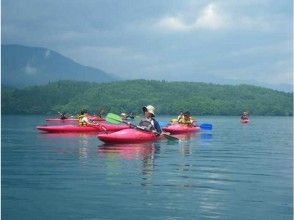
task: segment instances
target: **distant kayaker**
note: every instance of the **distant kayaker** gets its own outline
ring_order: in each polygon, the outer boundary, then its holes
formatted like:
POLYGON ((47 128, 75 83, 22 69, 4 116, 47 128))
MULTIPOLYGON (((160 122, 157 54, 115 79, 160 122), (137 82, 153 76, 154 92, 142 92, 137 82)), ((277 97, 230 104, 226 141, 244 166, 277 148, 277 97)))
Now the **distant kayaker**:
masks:
POLYGON ((58 112, 60 116, 60 120, 61 118, 63 120, 69 118, 67 117, 65 112, 58 112))
POLYGON ((154 114, 155 108, 151 105, 147 105, 149 106, 145 106, 141 109, 143 109, 144 115, 145 117, 140 121, 139 126, 140 127, 146 130, 152 131, 161 135, 162 131, 159 124, 155 119, 155 112, 154 114))
POLYGON ((185 111, 187 112, 184 112, 180 118, 178 119, 178 123, 181 124, 190 125, 190 126, 194 125, 195 120, 193 120, 189 111, 185 111))
POLYGON ((249 116, 248 112, 243 112, 242 116, 241 114, 241 119, 244 120, 250 119, 249 118, 249 116))
POLYGON ((121 113, 121 119, 125 121, 129 120, 128 119, 128 115, 125 113, 121 113))

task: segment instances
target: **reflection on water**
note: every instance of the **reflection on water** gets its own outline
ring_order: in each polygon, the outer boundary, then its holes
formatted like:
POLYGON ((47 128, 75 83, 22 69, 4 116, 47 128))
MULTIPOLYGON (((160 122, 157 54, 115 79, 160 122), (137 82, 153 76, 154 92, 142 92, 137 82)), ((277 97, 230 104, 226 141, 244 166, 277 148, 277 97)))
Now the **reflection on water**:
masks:
POLYGON ((192 154, 192 150, 191 146, 189 142, 180 142, 180 151, 183 156, 188 156, 192 154))
POLYGON ((182 140, 188 140, 196 138, 200 135, 199 134, 198 132, 193 132, 189 133, 177 134, 172 135, 182 140))
POLYGON ((201 133, 201 139, 204 140, 212 140, 213 136, 212 133, 201 133))
POLYGON ((89 143, 88 136, 80 136, 79 143, 79 159, 87 159, 89 152, 89 143))
POLYGON ((159 145, 155 143, 138 143, 136 144, 106 144, 99 146, 98 147, 97 152, 100 156, 104 156, 107 160, 112 162, 115 160, 137 160, 142 161, 142 173, 145 177, 147 175, 151 176, 153 172, 154 164, 154 160, 156 151, 159 149, 159 145))

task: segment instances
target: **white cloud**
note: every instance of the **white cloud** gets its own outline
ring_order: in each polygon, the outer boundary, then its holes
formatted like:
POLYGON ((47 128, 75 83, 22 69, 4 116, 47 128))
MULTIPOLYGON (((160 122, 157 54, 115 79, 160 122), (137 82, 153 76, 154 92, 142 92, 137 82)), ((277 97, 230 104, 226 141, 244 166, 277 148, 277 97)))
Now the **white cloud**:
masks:
POLYGON ((195 29, 196 28, 199 28, 216 29, 224 27, 228 25, 224 16, 219 13, 217 8, 215 4, 210 4, 204 8, 205 9, 201 11, 200 16, 199 16, 194 24, 195 29))
POLYGON ((202 10, 200 12, 199 16, 198 16, 191 22, 186 21, 185 18, 181 18, 181 16, 171 16, 165 17, 159 20, 155 25, 156 26, 163 29, 173 31, 191 31, 199 29, 216 29, 221 28, 227 26, 227 24, 225 20, 225 17, 219 13, 216 5, 214 4, 209 4, 202 10))
POLYGON ((161 19, 156 25, 157 27, 162 28, 167 30, 178 31, 189 31, 193 29, 193 25, 191 25, 187 24, 179 19, 180 18, 174 17, 168 17, 161 19))
POLYGON ((263 17, 251 17, 244 15, 231 13, 230 11, 226 11, 222 10, 220 6, 214 3, 210 3, 200 10, 194 9, 192 14, 191 9, 186 11, 182 10, 177 15, 173 16, 166 16, 155 22, 154 26, 158 29, 167 31, 180 32, 189 32, 198 30, 203 29, 209 30, 228 29, 253 29, 251 28, 260 29, 268 29, 270 26, 269 22, 263 17), (199 11, 196 16, 194 15, 195 11, 199 11), (189 17, 193 17, 192 19, 188 19, 189 17))

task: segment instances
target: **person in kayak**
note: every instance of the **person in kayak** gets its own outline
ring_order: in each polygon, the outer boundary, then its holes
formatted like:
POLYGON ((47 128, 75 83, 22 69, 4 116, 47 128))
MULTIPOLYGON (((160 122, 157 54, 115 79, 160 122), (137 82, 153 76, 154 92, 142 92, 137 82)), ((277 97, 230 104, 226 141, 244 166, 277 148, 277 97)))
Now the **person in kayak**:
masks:
POLYGON ((129 120, 128 119, 128 115, 125 113, 121 113, 121 119, 125 121, 129 120))
POLYGON ((194 124, 195 120, 191 117, 191 115, 189 111, 185 111, 187 112, 184 112, 180 118, 178 119, 178 123, 181 124, 189 125, 190 126, 194 126, 194 124))
POLYGON ((183 118, 183 112, 180 112, 179 116, 176 118, 170 120, 170 123, 173 124, 177 124, 178 122, 181 118, 182 116, 183 118))
POLYGON ((78 115, 79 125, 81 126, 96 125, 89 120, 89 116, 87 110, 81 110, 79 117, 78 115))
POLYGON ((249 118, 248 112, 243 112, 242 117, 241 115, 241 120, 248 120, 249 118))
POLYGON ((60 116, 60 120, 61 118, 63 120, 69 118, 67 117, 65 112, 58 112, 60 116))
POLYGON ((154 114, 155 108, 151 105, 147 105, 149 106, 145 106, 142 108, 145 117, 141 120, 138 127, 143 128, 145 130, 151 131, 160 135, 162 132, 162 131, 159 124, 155 119, 155 112, 154 114))

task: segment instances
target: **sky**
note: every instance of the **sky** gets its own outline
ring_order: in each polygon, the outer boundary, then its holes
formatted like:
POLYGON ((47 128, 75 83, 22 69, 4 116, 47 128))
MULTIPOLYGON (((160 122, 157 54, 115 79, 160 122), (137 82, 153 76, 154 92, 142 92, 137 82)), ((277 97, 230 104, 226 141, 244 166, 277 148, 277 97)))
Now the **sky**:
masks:
POLYGON ((211 1, 203 0, 152 0, 146 1, 136 0, 27 0, 2 0, 1 9, 2 44, 19 44, 29 46, 39 46, 54 50, 72 59, 81 64, 98 68, 126 79, 136 79, 140 78, 173 81, 191 81, 221 83, 245 83, 277 86, 281 87, 293 84, 293 9, 292 0, 218 0, 211 1))

